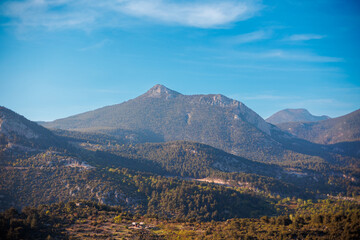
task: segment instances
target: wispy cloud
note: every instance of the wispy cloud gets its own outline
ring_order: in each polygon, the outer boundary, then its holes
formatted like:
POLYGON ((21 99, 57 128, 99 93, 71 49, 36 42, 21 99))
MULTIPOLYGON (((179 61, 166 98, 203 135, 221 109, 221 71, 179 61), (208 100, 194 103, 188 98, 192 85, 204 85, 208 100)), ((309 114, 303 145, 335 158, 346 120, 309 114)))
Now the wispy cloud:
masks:
POLYGON ((291 98, 287 96, 271 95, 263 94, 265 95, 261 95, 247 96, 243 97, 243 100, 281 100, 287 99, 291 98))
POLYGON ((245 0, 241 1, 231 0, 216 1, 212 0, 198 1, 148 0, 104 0, 100 1, 94 0, 79 0, 75 1, 67 0, 25 0, 21 1, 7 1, 1 5, 1 14, 10 18, 12 24, 22 27, 43 27, 47 29, 82 28, 89 28, 105 25, 112 21, 121 19, 126 16, 169 24, 173 24, 192 27, 205 28, 213 28, 226 25, 235 22, 245 20, 252 17, 261 10, 262 6, 259 0, 245 0))
POLYGON ((111 42, 110 41, 109 39, 105 39, 101 41, 89 46, 82 48, 79 49, 79 51, 87 51, 95 49, 98 49, 103 47, 107 44, 111 42))
POLYGON ((307 49, 306 50, 296 49, 269 49, 263 48, 260 50, 256 49, 252 50, 241 50, 237 50, 229 49, 224 47, 220 48, 197 47, 195 48, 189 48, 189 50, 199 52, 199 54, 211 54, 211 58, 208 60, 214 61, 215 59, 223 62, 231 60, 253 60, 263 64, 264 62, 275 63, 272 61, 280 61, 303 62, 313 62, 318 63, 333 62, 344 62, 344 58, 329 56, 325 56, 319 55, 312 51, 307 49), (271 60, 271 62, 267 61, 271 60))
POLYGON ((325 35, 311 34, 296 34, 292 35, 283 39, 286 41, 306 41, 311 40, 322 39, 326 37, 325 35))
POLYGON ((43 27, 49 29, 49 30, 67 28, 75 28, 87 25, 95 22, 98 14, 90 7, 81 8, 82 3, 73 3, 68 0, 55 0, 51 1, 47 0, 25 0, 23 1, 7 1, 1 5, 1 14, 10 18, 11 20, 11 24, 21 27, 43 27))
POLYGON ((241 58, 246 59, 265 60, 269 59, 278 60, 294 61, 303 62, 341 62, 344 60, 341 58, 325 56, 321 56, 310 52, 304 51, 295 51, 289 50, 273 49, 275 50, 270 50, 262 52, 241 52, 233 53, 233 57, 241 58))
POLYGON ((341 58, 334 57, 322 56, 307 52, 288 51, 280 50, 271 50, 271 51, 255 54, 254 53, 254 57, 261 58, 271 58, 289 60, 293 61, 314 62, 340 62, 344 60, 341 58))
POLYGON ((248 33, 230 37, 228 37, 225 39, 221 39, 221 41, 226 43, 233 44, 243 44, 268 39, 272 36, 272 31, 268 30, 258 30, 260 31, 256 31, 248 33))

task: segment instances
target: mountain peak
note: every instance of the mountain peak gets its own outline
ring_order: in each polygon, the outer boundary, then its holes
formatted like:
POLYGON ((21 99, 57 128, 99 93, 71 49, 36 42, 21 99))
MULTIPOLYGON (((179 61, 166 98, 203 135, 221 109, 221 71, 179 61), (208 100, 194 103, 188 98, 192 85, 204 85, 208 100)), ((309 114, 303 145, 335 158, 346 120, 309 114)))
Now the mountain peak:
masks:
POLYGON ((146 97, 159 98, 167 98, 165 99, 173 98, 181 94, 164 86, 165 85, 157 84, 150 89, 144 94, 142 96, 146 97))

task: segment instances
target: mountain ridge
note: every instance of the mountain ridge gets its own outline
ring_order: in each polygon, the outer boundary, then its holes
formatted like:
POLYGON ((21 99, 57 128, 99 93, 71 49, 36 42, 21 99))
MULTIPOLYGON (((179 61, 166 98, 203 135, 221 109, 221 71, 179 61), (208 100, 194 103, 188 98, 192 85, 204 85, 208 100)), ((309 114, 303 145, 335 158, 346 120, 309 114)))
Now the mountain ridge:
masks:
POLYGON ((338 117, 317 122, 307 122, 303 123, 299 122, 282 123, 277 125, 280 129, 296 136, 296 137, 304 139, 308 141, 317 143, 322 144, 331 144, 349 141, 360 141, 360 109, 357 110, 343 116, 338 117))
POLYGON ((186 140, 204 143, 238 155, 242 152, 246 158, 251 158, 251 153, 258 151, 258 146, 266 151, 269 148, 274 148, 282 152, 280 144, 270 136, 277 128, 267 123, 255 112, 242 103, 219 94, 195 95, 183 95, 167 88, 161 85, 156 85, 144 94, 138 97, 119 104, 108 106, 98 109, 51 122, 41 124, 48 128, 56 128, 66 130, 116 132, 117 129, 128 130, 146 131, 156 136, 164 141, 169 141, 186 140), (253 141, 257 142, 257 146, 252 146, 253 141), (247 145, 251 150, 242 148, 247 145), (253 135, 253 139, 247 137, 253 135))
POLYGON ((280 111, 279 111, 267 118, 266 121, 274 125, 287 122, 312 122, 324 120, 331 118, 325 115, 319 116, 312 115, 308 110, 304 109, 285 109, 280 111))

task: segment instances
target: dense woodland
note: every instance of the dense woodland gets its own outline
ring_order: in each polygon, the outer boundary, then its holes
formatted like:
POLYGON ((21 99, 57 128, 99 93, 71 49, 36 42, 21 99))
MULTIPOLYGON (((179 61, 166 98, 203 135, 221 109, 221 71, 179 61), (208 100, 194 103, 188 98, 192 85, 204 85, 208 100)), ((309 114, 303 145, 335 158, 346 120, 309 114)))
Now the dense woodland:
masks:
POLYGON ((113 207, 88 201, 73 201, 65 203, 62 202, 50 205, 44 205, 34 208, 26 207, 20 212, 13 208, 7 210, 0 214, 0 239, 132 239, 255 239, 360 239, 360 205, 350 202, 325 200, 314 203, 308 201, 283 199, 280 203, 289 208, 292 213, 272 217, 264 216, 260 218, 235 218, 224 221, 210 221, 201 222, 190 219, 186 221, 172 220, 156 215, 142 215, 129 213, 118 207, 113 207), (143 222, 142 226, 134 227, 133 222, 143 222))

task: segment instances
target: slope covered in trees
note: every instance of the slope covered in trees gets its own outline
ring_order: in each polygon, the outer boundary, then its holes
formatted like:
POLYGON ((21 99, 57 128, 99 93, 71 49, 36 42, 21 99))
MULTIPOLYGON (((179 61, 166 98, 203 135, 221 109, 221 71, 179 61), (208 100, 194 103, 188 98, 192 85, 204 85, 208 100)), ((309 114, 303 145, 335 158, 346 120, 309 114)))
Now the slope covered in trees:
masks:
POLYGON ((249 218, 236 218, 225 221, 198 222, 191 219, 184 221, 171 220, 155 215, 142 216, 125 211, 119 207, 113 207, 88 201, 78 201, 48 205, 43 205, 36 208, 24 208, 21 212, 11 208, 0 214, 0 239, 7 239, 360 239, 360 209, 359 204, 340 201, 326 201, 299 203, 292 206, 293 213, 270 217, 264 216, 259 219, 249 218))

